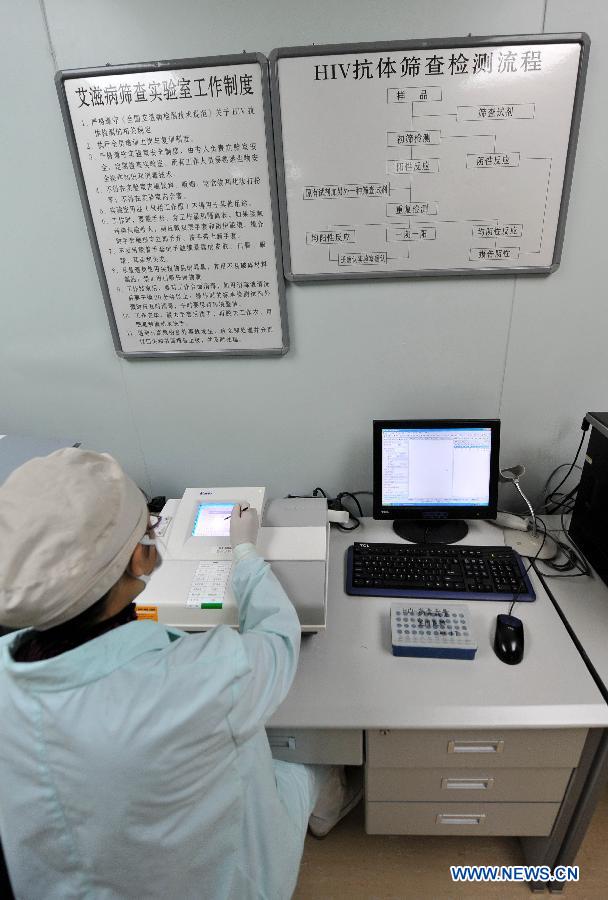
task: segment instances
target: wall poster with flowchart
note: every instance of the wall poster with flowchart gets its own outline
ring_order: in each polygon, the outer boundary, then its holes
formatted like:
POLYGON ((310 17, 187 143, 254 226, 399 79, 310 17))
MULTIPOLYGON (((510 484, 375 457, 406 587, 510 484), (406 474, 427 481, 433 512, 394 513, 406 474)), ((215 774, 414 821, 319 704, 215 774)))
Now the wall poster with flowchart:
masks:
POLYGON ((260 54, 246 54, 57 72, 56 83, 94 255, 117 355, 130 358, 241 355, 280 355, 288 349, 287 319, 282 271, 267 59, 260 54))
POLYGON ((288 279, 303 280, 455 274, 550 273, 560 261, 590 40, 584 33, 374 44, 279 48, 270 55, 284 267, 288 279))

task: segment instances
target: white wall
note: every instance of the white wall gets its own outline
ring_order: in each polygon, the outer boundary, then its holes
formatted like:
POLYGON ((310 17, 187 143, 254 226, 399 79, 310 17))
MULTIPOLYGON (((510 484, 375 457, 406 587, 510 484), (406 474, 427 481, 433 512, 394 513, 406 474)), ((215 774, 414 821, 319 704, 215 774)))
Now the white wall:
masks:
POLYGON ((604 158, 608 147, 604 86, 608 81, 608 5, 602 0, 462 0, 306 0, 185 0, 169 3, 152 0, 3 0, 0 40, 3 64, 1 163, 0 431, 80 438, 86 446, 113 452, 146 490, 176 496, 189 484, 266 483, 272 497, 324 485, 328 490, 368 488, 371 481, 371 420, 375 417, 455 416, 502 417, 504 465, 525 461, 531 471, 525 483, 535 492, 553 466, 570 458, 578 443, 580 420, 588 409, 608 409, 608 373, 603 352, 608 326, 603 274, 606 197, 604 158), (53 82, 56 69, 250 51, 270 52, 274 47, 298 44, 542 32, 588 30, 593 44, 561 268, 549 277, 444 278, 287 286, 287 298, 292 350, 280 359, 121 361, 114 353, 53 82))

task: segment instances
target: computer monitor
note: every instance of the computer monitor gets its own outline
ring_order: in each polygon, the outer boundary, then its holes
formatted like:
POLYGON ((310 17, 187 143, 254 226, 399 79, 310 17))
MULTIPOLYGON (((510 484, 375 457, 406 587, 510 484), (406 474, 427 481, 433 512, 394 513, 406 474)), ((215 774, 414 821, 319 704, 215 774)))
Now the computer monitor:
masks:
POLYGON ((373 517, 380 520, 393 520, 393 529, 401 537, 412 542, 452 543, 463 538, 469 529, 464 519, 488 519, 496 517, 499 464, 500 420, 419 419, 415 420, 374 420, 373 428, 373 517))

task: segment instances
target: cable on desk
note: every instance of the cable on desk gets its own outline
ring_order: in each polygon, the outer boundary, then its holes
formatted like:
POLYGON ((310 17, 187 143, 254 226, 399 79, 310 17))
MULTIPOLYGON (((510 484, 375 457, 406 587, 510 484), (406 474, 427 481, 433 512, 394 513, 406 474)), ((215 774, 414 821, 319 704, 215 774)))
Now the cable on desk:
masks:
MULTIPOLYGON (((535 567, 538 574, 546 578, 591 576, 591 570, 579 548, 575 548, 557 537, 551 536, 565 559, 562 563, 551 560, 537 560, 535 567), (554 573, 543 571, 537 567, 539 562, 551 569, 554 573)), ((555 533, 568 535, 564 519, 568 511, 563 510, 560 517, 561 529, 557 529, 555 533)), ((543 525, 546 534, 546 526, 543 521, 543 525)))
POLYGON ((544 521, 537 516, 536 519, 537 523, 540 523, 543 530, 543 539, 534 557, 530 558, 527 566, 523 575, 519 574, 519 587, 514 593, 509 610, 508 615, 511 615, 513 608, 517 601, 519 596, 527 586, 525 585, 524 576, 527 575, 537 559, 545 543, 547 535, 547 530, 544 521))

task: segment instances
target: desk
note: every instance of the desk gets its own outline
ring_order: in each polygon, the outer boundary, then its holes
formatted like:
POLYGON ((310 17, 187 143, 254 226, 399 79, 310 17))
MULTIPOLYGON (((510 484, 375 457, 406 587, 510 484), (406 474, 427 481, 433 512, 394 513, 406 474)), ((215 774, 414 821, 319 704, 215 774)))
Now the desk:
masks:
MULTIPOLYGON (((390 525, 365 518, 355 534, 331 532, 326 633, 303 637, 298 673, 289 694, 268 725, 274 754, 293 761, 366 764, 366 829, 372 832, 430 834, 509 834, 521 836, 528 861, 552 865, 558 857, 608 721, 608 706, 535 572, 531 574, 538 600, 515 607, 525 626, 526 648, 523 663, 510 667, 500 662, 490 647, 497 613, 508 611, 505 602, 467 601, 478 643, 475 661, 395 658, 391 652, 388 598, 349 597, 344 591, 344 555, 352 540, 387 541, 395 539, 390 525), (441 809, 433 787, 421 800, 414 787, 426 774, 437 787, 460 772, 486 778, 485 786, 462 787, 463 802, 454 802, 452 792, 447 807, 441 809), (565 778, 559 790, 547 783, 537 794, 535 786, 548 770, 565 778), (490 790, 497 790, 504 770, 516 788, 491 794, 486 783, 500 771, 490 790), (487 754, 468 752, 467 740, 489 745, 487 754), (447 758, 447 748, 451 741, 464 752, 447 758), (462 815, 449 819, 449 810, 462 815)), ((465 544, 503 544, 501 532, 489 523, 472 523, 465 544)))
MULTIPOLYGON (((561 576, 541 575, 541 579, 601 693, 608 703, 608 586, 592 571, 591 576, 561 576)), ((570 864, 575 858, 600 795, 608 779, 608 732, 605 732, 589 765, 587 777, 576 809, 571 817, 556 861, 560 864, 570 864)), ((547 517, 548 527, 561 527, 559 517, 547 517)), ((542 563, 537 566, 539 572, 550 572, 542 563)))

